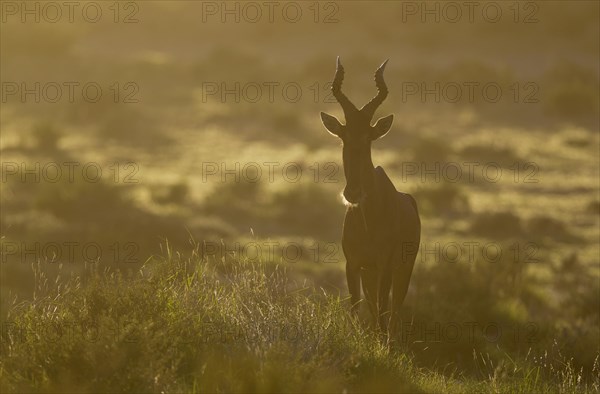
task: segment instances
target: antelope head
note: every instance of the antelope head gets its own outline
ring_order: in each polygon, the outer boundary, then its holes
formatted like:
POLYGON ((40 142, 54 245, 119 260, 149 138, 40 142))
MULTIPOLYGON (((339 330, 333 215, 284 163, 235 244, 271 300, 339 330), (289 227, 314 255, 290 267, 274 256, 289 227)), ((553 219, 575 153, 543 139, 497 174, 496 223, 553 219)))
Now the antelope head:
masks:
POLYGON ((360 109, 356 108, 352 102, 342 93, 341 88, 344 75, 344 69, 338 56, 336 71, 332 85, 332 93, 342 108, 345 116, 346 124, 342 125, 338 119, 321 111, 321 118, 324 125, 331 134, 340 138, 343 143, 343 164, 346 183, 343 193, 344 200, 353 205, 359 204, 367 195, 373 180, 373 166, 371 158, 371 142, 385 135, 389 130, 393 121, 393 114, 379 119, 371 126, 371 122, 375 112, 387 96, 388 92, 383 76, 387 60, 375 71, 375 83, 379 93, 360 109))

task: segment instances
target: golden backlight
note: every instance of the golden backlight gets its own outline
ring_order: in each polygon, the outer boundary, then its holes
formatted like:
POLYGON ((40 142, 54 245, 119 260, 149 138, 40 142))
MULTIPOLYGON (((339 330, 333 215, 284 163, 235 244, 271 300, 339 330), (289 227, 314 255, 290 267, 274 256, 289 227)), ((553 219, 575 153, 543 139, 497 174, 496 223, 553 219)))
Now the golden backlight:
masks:
MULTIPOLYGON (((538 392, 591 393, 600 391, 600 85, 600 3, 593 1, 113 1, 1 1, 0 6, 0 203, 0 391, 5 392, 338 392, 538 392), (365 175, 353 177, 348 208, 342 198, 355 159, 369 150, 373 166, 381 166, 397 190, 414 196, 421 222, 418 250, 405 298, 377 319, 364 294, 366 277, 377 271, 383 281, 403 259, 380 257, 401 238, 389 236, 415 224, 405 216, 369 232, 341 248, 345 209, 359 209, 363 200, 376 193, 365 188, 365 175), (331 114, 345 127, 348 122, 332 88, 338 55, 344 65, 343 94, 359 108, 377 95, 374 72, 385 60, 386 95, 370 122, 393 114, 391 129, 382 138, 336 138, 324 127, 320 112, 331 114), (370 251, 361 259, 362 299, 352 308, 345 265, 353 246, 370 251), (390 270, 370 270, 382 261, 390 261, 390 270), (384 323, 396 312, 394 330, 384 323)), ((359 229, 372 223, 368 214, 356 223, 359 229)), ((381 224, 398 212, 386 208, 381 224)))

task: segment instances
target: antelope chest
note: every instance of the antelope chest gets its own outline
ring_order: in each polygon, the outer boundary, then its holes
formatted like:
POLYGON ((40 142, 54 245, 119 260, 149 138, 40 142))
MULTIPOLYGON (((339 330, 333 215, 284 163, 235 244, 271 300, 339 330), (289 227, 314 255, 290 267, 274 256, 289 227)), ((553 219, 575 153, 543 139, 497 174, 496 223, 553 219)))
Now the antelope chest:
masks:
POLYGON ((342 242, 342 247, 346 258, 349 264, 366 268, 371 268, 379 266, 390 256, 396 243, 393 237, 394 232, 388 222, 382 221, 368 220, 362 214, 359 207, 347 210, 344 226, 342 242))

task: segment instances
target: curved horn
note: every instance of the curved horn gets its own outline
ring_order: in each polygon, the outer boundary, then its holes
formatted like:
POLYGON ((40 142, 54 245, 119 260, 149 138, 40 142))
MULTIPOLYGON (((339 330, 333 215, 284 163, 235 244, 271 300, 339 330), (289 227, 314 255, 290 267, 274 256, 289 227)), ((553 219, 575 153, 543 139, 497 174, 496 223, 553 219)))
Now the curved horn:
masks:
POLYGON ((382 103, 388 95, 388 90, 383 77, 383 73, 386 65, 389 59, 382 63, 380 67, 376 70, 374 79, 378 92, 376 96, 368 103, 361 109, 371 120, 376 110, 382 103))
POLYGON ((347 121, 349 115, 353 112, 357 112, 358 110, 342 92, 341 87, 344 76, 344 69, 342 65, 338 55, 336 65, 336 70, 333 82, 331 88, 333 95, 341 106, 344 112, 347 121))

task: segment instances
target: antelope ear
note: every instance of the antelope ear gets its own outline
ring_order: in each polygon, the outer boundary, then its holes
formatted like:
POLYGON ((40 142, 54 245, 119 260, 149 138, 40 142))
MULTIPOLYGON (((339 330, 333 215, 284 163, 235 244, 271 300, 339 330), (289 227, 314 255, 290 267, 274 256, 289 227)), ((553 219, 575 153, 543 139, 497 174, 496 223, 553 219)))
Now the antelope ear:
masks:
POLYGON ((393 114, 388 116, 378 119, 374 125, 370 128, 371 140, 375 140, 382 137, 389 131, 393 122, 393 114))
POLYGON ((343 127, 336 117, 327 114, 323 112, 320 113, 323 124, 328 131, 333 135, 341 138, 341 134, 343 127))

